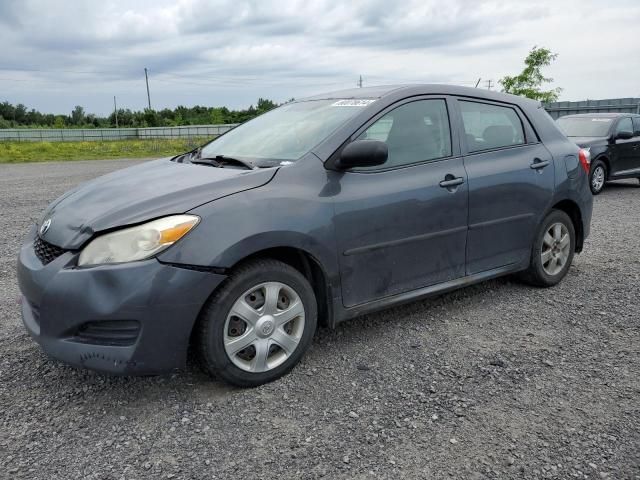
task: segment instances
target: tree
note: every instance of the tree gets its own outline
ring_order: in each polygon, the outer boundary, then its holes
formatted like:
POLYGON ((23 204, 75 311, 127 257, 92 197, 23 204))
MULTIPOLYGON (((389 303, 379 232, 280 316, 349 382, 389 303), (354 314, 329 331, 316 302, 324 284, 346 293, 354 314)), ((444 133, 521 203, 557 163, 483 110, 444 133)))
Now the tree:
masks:
MULTIPOLYGON (((145 109, 144 111, 133 111, 129 109, 118 109, 118 126, 123 127, 169 126, 240 123, 251 119, 258 115, 277 107, 278 104, 268 99, 260 98, 256 105, 243 110, 230 110, 226 107, 211 107, 198 105, 191 107, 179 106, 174 109, 165 108, 159 111, 145 109)), ((99 127, 104 128, 115 127, 115 116, 112 111, 109 116, 103 117, 86 112, 82 106, 76 106, 70 115, 64 115, 44 114, 34 109, 28 110, 26 106, 21 104, 15 106, 7 101, 1 101, 0 106, 0 115, 4 120, 0 122, 0 128, 28 127, 33 128, 51 127, 56 128, 86 128, 99 127)))
POLYGON ((552 78, 545 77, 542 73, 542 68, 548 66, 559 56, 546 48, 539 48, 535 45, 525 59, 525 68, 518 76, 506 76, 498 82, 503 86, 503 92, 526 97, 547 103, 557 101, 562 89, 558 88, 545 91, 540 89, 544 84, 552 82, 552 78))
POLYGON ((160 118, 158 114, 155 110, 148 108, 144 110, 144 123, 149 127, 156 127, 160 126, 160 118))
POLYGON ((260 114, 264 113, 272 109, 277 107, 277 104, 272 101, 267 99, 259 98, 257 104, 257 112, 260 114))
POLYGON ((85 117, 85 112, 82 106, 76 105, 71 114, 72 124, 78 126, 82 125, 84 121, 85 117))
POLYGON ((15 108, 14 115, 14 120, 20 124, 25 122, 27 113, 27 108, 26 106, 22 104, 18 104, 15 108))

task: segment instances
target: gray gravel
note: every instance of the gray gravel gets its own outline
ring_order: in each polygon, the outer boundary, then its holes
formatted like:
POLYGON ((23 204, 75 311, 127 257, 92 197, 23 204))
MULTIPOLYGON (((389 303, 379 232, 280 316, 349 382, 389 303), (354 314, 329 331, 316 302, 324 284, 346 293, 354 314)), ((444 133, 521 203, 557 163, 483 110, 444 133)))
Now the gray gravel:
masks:
POLYGON ((48 202, 77 183, 132 163, 123 160, 30 165, 0 166, 0 468, 0 478, 86 479, 155 478, 451 478, 589 478, 640 479, 640 190, 636 181, 614 184, 596 199, 592 235, 562 285, 550 290, 528 288, 507 277, 430 300, 355 319, 333 331, 319 330, 311 351, 291 374, 277 382, 251 390, 232 389, 203 375, 194 365, 181 374, 143 378, 109 377, 68 367, 45 357, 21 327, 14 262, 29 221, 38 217, 48 202))

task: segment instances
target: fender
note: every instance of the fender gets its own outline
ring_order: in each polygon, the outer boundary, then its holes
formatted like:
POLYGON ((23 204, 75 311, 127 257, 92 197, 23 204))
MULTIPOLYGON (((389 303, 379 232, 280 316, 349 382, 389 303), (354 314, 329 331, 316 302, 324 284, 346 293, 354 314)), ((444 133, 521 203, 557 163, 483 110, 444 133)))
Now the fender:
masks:
POLYGON ((166 263, 206 267, 214 269, 228 269, 247 257, 263 250, 279 247, 295 248, 307 253, 321 264, 327 276, 326 280, 331 284, 338 284, 339 276, 333 220, 334 209, 331 197, 326 194, 327 176, 322 163, 314 156, 299 160, 296 164, 280 168, 272 181, 258 188, 240 192, 203 205, 190 211, 204 220, 199 225, 175 246, 160 255, 159 260, 166 263), (301 174, 306 178, 305 182, 299 182, 301 174))

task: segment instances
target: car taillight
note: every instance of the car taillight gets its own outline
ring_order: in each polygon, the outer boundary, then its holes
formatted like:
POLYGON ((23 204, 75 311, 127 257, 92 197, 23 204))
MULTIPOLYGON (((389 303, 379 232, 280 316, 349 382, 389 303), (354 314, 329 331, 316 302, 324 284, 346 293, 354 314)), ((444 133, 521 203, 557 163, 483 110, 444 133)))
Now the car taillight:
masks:
POLYGON ((589 174, 590 172, 590 168, 591 158, 589 149, 580 148, 579 153, 579 160, 581 165, 586 173, 589 174))

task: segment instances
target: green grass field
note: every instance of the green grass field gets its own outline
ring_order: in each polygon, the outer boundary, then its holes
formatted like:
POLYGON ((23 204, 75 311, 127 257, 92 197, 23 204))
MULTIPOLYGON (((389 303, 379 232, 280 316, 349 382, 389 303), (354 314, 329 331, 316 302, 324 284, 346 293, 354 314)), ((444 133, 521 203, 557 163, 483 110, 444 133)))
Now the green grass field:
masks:
POLYGON ((8 142, 0 141, 0 163, 12 163, 85 160, 100 159, 135 158, 146 158, 170 156, 188 151, 206 142, 205 138, 186 138, 180 139, 126 140, 104 141, 66 142, 8 142))

